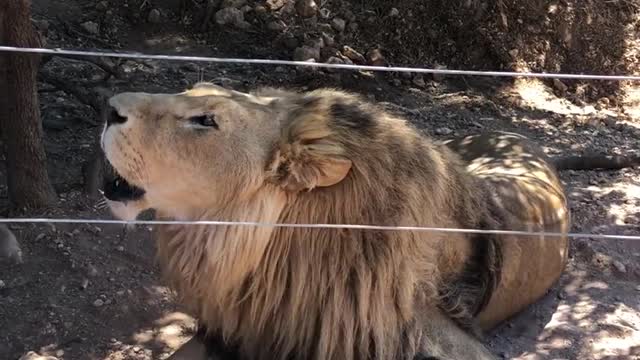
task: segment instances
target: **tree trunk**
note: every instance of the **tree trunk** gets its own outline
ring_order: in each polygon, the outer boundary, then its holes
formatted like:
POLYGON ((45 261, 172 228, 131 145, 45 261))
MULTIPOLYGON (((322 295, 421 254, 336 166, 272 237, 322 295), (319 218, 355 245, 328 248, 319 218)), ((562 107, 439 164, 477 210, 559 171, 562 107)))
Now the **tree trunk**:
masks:
MULTIPOLYGON (((3 53, 0 56, 0 130, 4 142, 7 165, 7 171, 9 198, 13 206, 20 208, 27 207, 41 207, 54 203, 56 196, 48 176, 46 156, 42 140, 43 132, 40 117, 36 78, 40 57, 35 54, 3 53)), ((38 47, 40 42, 31 22, 30 9, 30 0, 0 0, 0 43, 20 47, 38 47)))

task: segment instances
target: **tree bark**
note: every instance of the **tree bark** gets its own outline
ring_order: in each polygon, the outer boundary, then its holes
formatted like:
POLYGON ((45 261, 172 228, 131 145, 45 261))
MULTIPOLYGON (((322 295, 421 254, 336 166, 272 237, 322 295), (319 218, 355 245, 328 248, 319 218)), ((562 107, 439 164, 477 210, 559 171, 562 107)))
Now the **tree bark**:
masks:
MULTIPOLYGON (((17 208, 46 206, 55 202, 56 196, 48 176, 46 156, 42 140, 43 132, 40 116, 36 78, 40 57, 36 54, 2 53, 0 57, 0 130, 2 134, 7 164, 9 199, 12 205, 17 208)), ((31 0, 1 0, 0 5, 0 43, 20 47, 39 47, 38 37, 31 22, 30 10, 31 0)))

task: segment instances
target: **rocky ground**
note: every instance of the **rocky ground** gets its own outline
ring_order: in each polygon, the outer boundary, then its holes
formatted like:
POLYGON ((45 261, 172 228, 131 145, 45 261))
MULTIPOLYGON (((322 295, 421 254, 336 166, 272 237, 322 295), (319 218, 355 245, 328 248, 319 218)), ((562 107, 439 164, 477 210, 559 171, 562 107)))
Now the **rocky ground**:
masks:
MULTIPOLYGON (((385 2, 291 1, 286 0, 183 2, 138 1, 110 2, 34 0, 34 18, 49 47, 122 49, 158 53, 284 58, 345 63, 385 64, 547 70, 617 72, 634 70, 634 48, 618 49, 620 43, 633 43, 633 37, 618 43, 613 34, 634 32, 635 3, 627 1, 605 2, 593 13, 591 1, 574 8, 570 2, 547 5, 537 21, 528 17, 529 7, 484 5, 474 1, 461 2, 462 9, 444 23, 443 17, 457 8, 443 8, 437 0, 428 6, 402 0, 392 7, 385 2), (466 38, 453 32, 470 25, 455 21, 472 9, 483 28, 466 38), (585 42, 588 36, 595 48, 576 61, 576 53, 585 42), (559 13, 574 15, 571 29, 560 29, 559 13), (527 45, 549 41, 549 48, 532 51, 527 45), (609 35, 609 53, 595 41, 609 35), (522 31, 505 32, 503 27, 530 31, 526 38, 522 31), (594 27, 606 29, 591 37, 594 27)), ((519 81, 466 77, 439 77, 266 66, 208 65, 202 63, 60 58, 46 58, 40 74, 40 98, 50 174, 60 198, 60 206, 34 216, 74 218, 111 218, 85 191, 84 167, 99 130, 97 113, 102 95, 125 90, 178 91, 202 79, 245 91, 260 85, 277 85, 300 89, 334 86, 361 93, 410 119, 429 135, 441 139, 486 129, 503 129, 527 134, 542 144, 550 155, 593 152, 627 154, 638 150, 640 127, 630 94, 621 84, 519 81)), ((118 226, 55 224, 24 224, 11 226, 22 246, 23 264, 0 263, 0 348, 0 359, 17 359, 31 351, 61 359, 161 359, 187 339, 193 319, 181 312, 160 280, 153 259, 153 246, 147 226, 128 230, 118 226)), ((485 338, 495 352, 508 359, 640 359, 640 241, 595 240, 585 236, 572 241, 570 266, 558 285, 541 301, 485 338)), ((626 169, 619 171, 566 171, 561 174, 570 196, 575 232, 640 235, 640 169, 626 169)), ((6 202, 6 188, 0 187, 0 201, 6 202)))

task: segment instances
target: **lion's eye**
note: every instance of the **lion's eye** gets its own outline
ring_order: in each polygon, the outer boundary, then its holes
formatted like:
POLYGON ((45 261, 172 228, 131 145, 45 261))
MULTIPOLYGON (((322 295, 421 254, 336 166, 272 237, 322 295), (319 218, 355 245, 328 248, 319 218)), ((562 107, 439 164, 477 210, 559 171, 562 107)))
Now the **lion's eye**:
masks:
POLYGON ((202 115, 194 116, 189 118, 189 120, 192 124, 197 125, 203 127, 208 127, 218 129, 218 125, 215 120, 215 116, 211 114, 204 114, 202 115))

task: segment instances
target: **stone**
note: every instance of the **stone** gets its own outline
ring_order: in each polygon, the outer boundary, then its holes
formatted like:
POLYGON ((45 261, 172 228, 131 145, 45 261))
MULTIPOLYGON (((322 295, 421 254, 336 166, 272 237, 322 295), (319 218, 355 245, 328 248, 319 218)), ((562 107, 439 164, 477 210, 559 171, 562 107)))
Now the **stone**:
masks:
POLYGON ((18 359, 21 360, 58 360, 58 358, 51 356, 42 356, 37 353, 33 351, 30 351, 18 359))
POLYGON ((568 86, 563 83, 560 79, 555 78, 554 80, 553 78, 553 85, 559 92, 563 94, 567 92, 568 90, 568 86))
POLYGON ((286 0, 267 0, 265 4, 267 8, 271 11, 275 11, 280 9, 286 4, 286 0))
POLYGON ((335 41, 334 37, 327 33, 322 33, 321 37, 323 41, 325 46, 331 47, 335 45, 335 41))
POLYGON ((395 17, 399 16, 400 13, 398 9, 396 8, 392 8, 389 13, 389 17, 395 17))
POLYGON ((366 61, 365 57, 354 49, 348 46, 344 46, 342 50, 342 54, 357 64, 364 64, 367 62, 366 61))
POLYGON ((316 15, 318 8, 317 3, 313 0, 297 0, 295 5, 297 13, 301 16, 307 18, 316 15))
MULTIPOLYGON (((433 80, 437 81, 441 81, 445 79, 446 75, 438 73, 433 73, 432 76, 433 80)), ((446 66, 442 65, 436 65, 435 68, 437 70, 446 70, 447 68, 446 66)))
POLYGON ((296 61, 307 61, 311 60, 315 61, 319 61, 320 57, 320 53, 319 49, 304 45, 306 46, 299 47, 294 50, 293 59, 296 61))
POLYGON ((441 135, 446 136, 451 134, 454 132, 449 128, 446 127, 436 128, 435 132, 437 135, 441 135))
POLYGON ((153 9, 149 12, 148 17, 148 22, 151 23, 156 24, 160 23, 162 19, 162 15, 158 9, 153 9))
POLYGON ((215 20, 218 25, 232 25, 243 30, 251 26, 244 19, 244 13, 239 9, 231 7, 219 10, 215 15, 215 20))
POLYGON ((265 6, 261 5, 256 5, 254 9, 254 10, 256 14, 261 16, 266 14, 267 13, 267 9, 265 6))
POLYGON ((93 304, 96 307, 101 307, 105 304, 103 300, 102 299, 98 299, 94 301, 93 304))
POLYGON ((106 1, 100 1, 96 6, 96 10, 101 11, 105 11, 109 9, 109 3, 106 1))
POLYGON ((325 19, 325 20, 330 18, 331 14, 331 12, 330 10, 326 8, 321 8, 319 12, 320 18, 325 19))
POLYGON ((616 269, 618 272, 623 273, 623 274, 627 272, 626 266, 621 262, 619 261, 615 261, 614 260, 613 265, 616 269))
POLYGON ((383 55, 380 49, 372 49, 367 52, 366 56, 367 62, 369 65, 378 66, 386 66, 387 64, 386 60, 383 55))
POLYGON ((324 41, 322 37, 318 37, 320 38, 313 38, 309 39, 306 43, 306 45, 319 49, 321 49, 325 47, 325 45, 324 41))
POLYGON ((412 83, 417 86, 420 87, 425 87, 426 85, 426 83, 423 76, 420 74, 417 75, 412 78, 412 83))
POLYGON ((99 33, 99 25, 96 23, 92 21, 89 21, 85 22, 80 25, 86 32, 94 35, 98 35, 99 33))
POLYGON ((340 18, 334 18, 331 23, 332 28, 336 31, 338 32, 342 32, 345 30, 346 26, 346 21, 340 18))
POLYGON ((11 230, 4 224, 0 224, 0 261, 9 261, 13 263, 19 264, 23 262, 22 255, 22 251, 20 246, 15 236, 11 230))
POLYGON ((344 61, 338 57, 334 56, 328 58, 326 62, 328 64, 344 64, 344 61))
POLYGON ((284 46, 291 50, 293 50, 299 47, 300 43, 298 39, 294 36, 291 34, 286 34, 282 39, 282 44, 283 42, 284 46))
POLYGON ((279 32, 280 32, 286 29, 287 26, 285 22, 281 20, 274 20, 276 21, 272 21, 267 24, 267 28, 272 31, 279 32))
POLYGON ((235 8, 239 9, 246 5, 247 4, 247 0, 223 0, 221 6, 221 8, 235 8))

